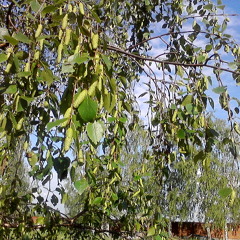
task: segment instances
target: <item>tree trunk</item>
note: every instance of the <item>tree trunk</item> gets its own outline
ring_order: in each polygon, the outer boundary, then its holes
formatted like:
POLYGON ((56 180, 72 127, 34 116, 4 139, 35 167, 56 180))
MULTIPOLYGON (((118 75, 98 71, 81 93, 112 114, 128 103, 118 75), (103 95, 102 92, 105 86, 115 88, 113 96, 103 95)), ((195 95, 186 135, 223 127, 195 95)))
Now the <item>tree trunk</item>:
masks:
POLYGON ((207 231, 207 238, 208 240, 212 240, 211 235, 211 230, 209 225, 206 229, 207 231))
POLYGON ((168 231, 169 237, 172 237, 172 224, 171 220, 169 220, 168 227, 168 231))
POLYGON ((228 240, 228 229, 227 224, 225 224, 224 235, 224 239, 227 240, 228 240))

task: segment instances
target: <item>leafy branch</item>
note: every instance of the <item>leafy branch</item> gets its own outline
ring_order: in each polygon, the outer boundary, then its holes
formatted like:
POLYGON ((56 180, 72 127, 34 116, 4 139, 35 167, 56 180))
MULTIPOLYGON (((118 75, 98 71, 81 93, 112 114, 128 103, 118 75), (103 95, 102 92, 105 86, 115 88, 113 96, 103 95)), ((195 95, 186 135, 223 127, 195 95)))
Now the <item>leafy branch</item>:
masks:
POLYGON ((134 58, 138 60, 153 62, 162 64, 166 64, 175 66, 192 67, 205 67, 213 69, 220 71, 228 72, 233 74, 240 75, 240 72, 235 71, 230 69, 216 66, 207 64, 194 63, 190 63, 174 62, 165 60, 161 60, 149 57, 137 55, 117 47, 108 45, 107 48, 109 50, 117 52, 128 56, 132 58, 134 58))

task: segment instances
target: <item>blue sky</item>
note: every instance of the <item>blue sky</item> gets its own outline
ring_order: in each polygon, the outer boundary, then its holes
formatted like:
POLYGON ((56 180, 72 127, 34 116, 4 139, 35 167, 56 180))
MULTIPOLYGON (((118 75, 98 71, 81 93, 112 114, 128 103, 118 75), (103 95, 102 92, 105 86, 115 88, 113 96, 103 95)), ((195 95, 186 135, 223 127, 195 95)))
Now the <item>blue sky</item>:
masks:
POLYGON ((222 3, 228 7, 233 8, 231 9, 235 11, 235 13, 240 13, 240 1, 238 0, 225 0, 221 1, 224 2, 222 3))

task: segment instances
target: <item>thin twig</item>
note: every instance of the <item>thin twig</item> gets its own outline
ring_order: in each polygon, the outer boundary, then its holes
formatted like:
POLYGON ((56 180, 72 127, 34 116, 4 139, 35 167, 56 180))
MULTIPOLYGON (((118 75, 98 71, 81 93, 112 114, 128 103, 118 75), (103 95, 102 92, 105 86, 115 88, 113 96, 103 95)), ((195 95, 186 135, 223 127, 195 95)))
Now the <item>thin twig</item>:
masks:
POLYGON ((211 17, 217 17, 221 16, 225 17, 234 16, 239 16, 239 14, 209 14, 205 15, 196 15, 183 17, 182 21, 183 20, 191 18, 196 18, 211 17))

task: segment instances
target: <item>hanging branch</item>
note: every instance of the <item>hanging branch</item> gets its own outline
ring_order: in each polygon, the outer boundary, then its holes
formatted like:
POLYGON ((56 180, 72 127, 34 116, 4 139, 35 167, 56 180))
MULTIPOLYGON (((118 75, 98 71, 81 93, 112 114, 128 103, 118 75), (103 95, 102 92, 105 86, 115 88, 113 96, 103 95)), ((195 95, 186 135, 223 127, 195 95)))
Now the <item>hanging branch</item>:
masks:
POLYGON ((173 62, 165 60, 162 60, 156 59, 146 56, 134 55, 136 54, 131 53, 117 47, 111 46, 110 45, 106 47, 108 48, 106 49, 113 51, 123 54, 124 54, 132 58, 133 58, 144 61, 148 61, 158 63, 171 65, 175 66, 192 67, 205 67, 221 71, 228 72, 234 74, 240 75, 240 72, 237 72, 233 70, 227 69, 229 68, 224 68, 212 65, 207 64, 193 63, 189 63, 173 62))

